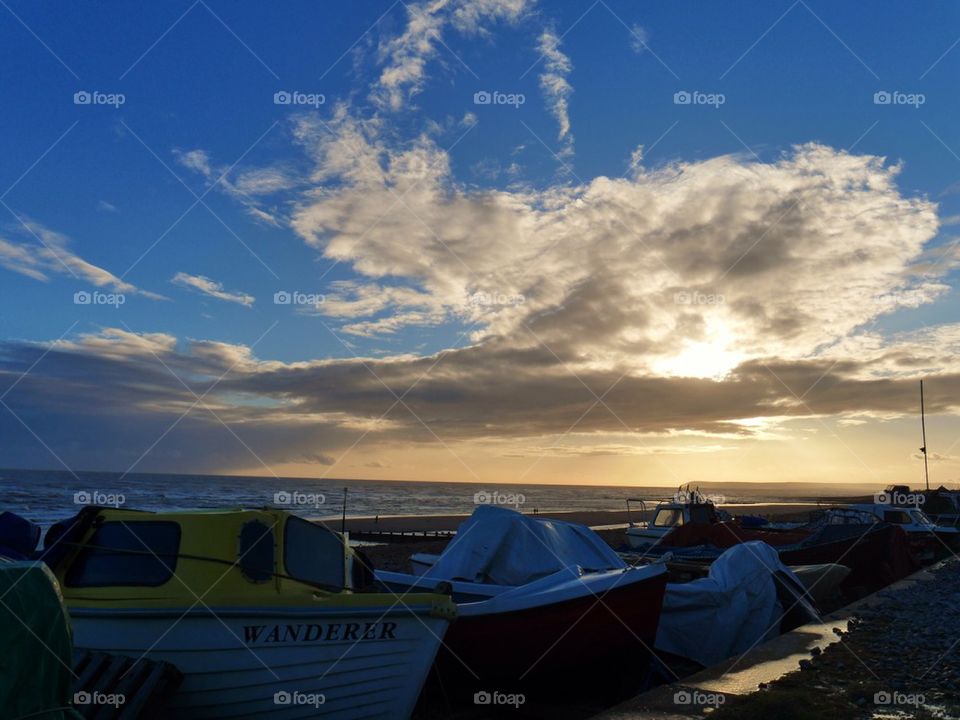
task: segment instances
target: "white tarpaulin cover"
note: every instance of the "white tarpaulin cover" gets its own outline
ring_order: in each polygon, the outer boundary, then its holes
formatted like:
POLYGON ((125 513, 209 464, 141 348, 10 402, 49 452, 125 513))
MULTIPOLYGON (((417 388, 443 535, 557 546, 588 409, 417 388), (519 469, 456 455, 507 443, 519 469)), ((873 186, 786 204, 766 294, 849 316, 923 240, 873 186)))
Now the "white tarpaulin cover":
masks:
POLYGON ((459 527, 456 535, 435 564, 425 572, 424 577, 517 586, 525 584, 572 566, 578 566, 587 570, 619 569, 625 567, 624 561, 595 533, 587 527, 560 521, 528 516, 505 508, 482 504, 459 527))
POLYGON ((731 547, 712 563, 708 576, 688 583, 668 584, 655 645, 658 649, 688 658, 707 666, 746 651, 755 644, 779 635, 782 609, 772 574, 779 571, 796 581, 798 586, 803 585, 780 560, 776 550, 762 541, 752 541, 731 547))

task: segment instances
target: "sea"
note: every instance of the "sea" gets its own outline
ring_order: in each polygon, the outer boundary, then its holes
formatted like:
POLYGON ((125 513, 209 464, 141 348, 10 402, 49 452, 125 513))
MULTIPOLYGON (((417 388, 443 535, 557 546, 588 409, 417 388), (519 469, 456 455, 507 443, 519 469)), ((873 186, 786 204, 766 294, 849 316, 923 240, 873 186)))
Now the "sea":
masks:
MULTIPOLYGON (((12 511, 46 527, 60 520, 73 516, 84 504, 95 504, 151 511, 243 507, 281 506, 309 519, 339 518, 344 511, 348 517, 451 515, 471 513, 479 502, 496 501, 522 511, 541 512, 604 510, 624 510, 628 499, 662 500, 676 493, 677 487, 631 486, 467 483, 388 480, 283 478, 219 475, 161 474, 0 469, 0 511, 12 511)), ((705 483, 698 487, 718 504, 746 506, 759 503, 816 503, 819 499, 845 496, 874 489, 821 483, 705 483)))

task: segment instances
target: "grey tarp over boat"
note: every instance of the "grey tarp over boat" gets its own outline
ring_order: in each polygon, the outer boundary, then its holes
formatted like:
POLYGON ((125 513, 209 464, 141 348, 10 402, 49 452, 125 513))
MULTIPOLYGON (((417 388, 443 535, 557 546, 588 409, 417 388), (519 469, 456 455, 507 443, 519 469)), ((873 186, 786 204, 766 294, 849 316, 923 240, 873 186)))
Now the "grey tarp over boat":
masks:
POLYGON ((0 717, 6 720, 28 717, 46 720, 83 720, 72 707, 72 645, 68 619, 55 578, 44 563, 24 562, 0 562, 0 648, 0 717))
MULTIPOLYGON (((655 644, 656 649, 691 659, 706 666, 745 652, 761 642, 779 635, 781 619, 785 609, 779 598, 775 574, 797 588, 798 597, 804 593, 802 583, 780 560, 777 550, 761 541, 752 541, 730 547, 712 563, 707 577, 685 583, 668 583, 655 644)), ((804 610, 815 617, 817 613, 803 600, 791 596, 787 602, 801 604, 804 610)))
POLYGON ((585 526, 522 514, 508 509, 491 505, 481 505, 459 527, 456 535, 435 564, 425 573, 423 577, 518 586, 555 573, 567 567, 578 566, 586 570, 621 569, 627 564, 595 533, 585 526))

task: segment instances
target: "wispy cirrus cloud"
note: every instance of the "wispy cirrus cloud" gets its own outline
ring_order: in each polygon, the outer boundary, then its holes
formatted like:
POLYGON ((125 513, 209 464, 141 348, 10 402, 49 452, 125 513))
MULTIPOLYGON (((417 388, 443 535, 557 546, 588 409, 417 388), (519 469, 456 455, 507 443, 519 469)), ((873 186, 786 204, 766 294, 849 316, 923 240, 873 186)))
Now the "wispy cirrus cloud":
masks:
POLYGON ((630 46, 633 51, 638 54, 642 54, 647 48, 647 44, 650 38, 650 33, 642 26, 638 24, 634 24, 629 30, 630 34, 630 46))
POLYGON ((548 104, 548 108, 559 125, 557 139, 562 142, 562 149, 557 154, 561 157, 572 156, 574 139, 571 130, 569 115, 569 99, 573 91, 568 77, 573 68, 569 57, 560 50, 561 41, 554 29, 546 29, 540 34, 538 48, 543 57, 544 71, 539 75, 540 86, 548 104))
POLYGON ((172 152, 178 164, 203 178, 208 185, 217 184, 218 189, 243 205, 248 215, 259 222, 279 228, 284 220, 283 214, 274 208, 263 207, 269 196, 302 186, 305 180, 294 169, 284 165, 233 169, 227 165, 216 163, 206 150, 198 148, 186 151, 176 148, 172 152))
POLYGON ((220 300, 250 307, 254 304, 255 298, 251 295, 245 293, 225 291, 221 283, 201 275, 192 275, 179 271, 171 280, 173 284, 195 290, 207 296, 220 300))
POLYGON ((0 236, 0 266, 39 281, 48 282, 52 276, 68 276, 96 287, 106 287, 120 293, 140 295, 155 300, 167 300, 164 296, 141 289, 115 275, 109 271, 86 260, 71 249, 70 237, 32 221, 25 221, 23 225, 9 227, 6 236, 0 236))
MULTIPOLYGON (((405 4, 407 15, 405 28, 399 35, 382 41, 377 50, 382 69, 371 91, 371 99, 380 109, 401 110, 414 97, 422 91, 427 80, 426 65, 437 56, 444 44, 443 35, 446 28, 451 27, 464 35, 487 35, 489 24, 500 21, 516 24, 534 3, 529 0, 425 0, 424 2, 405 4)), ((459 64, 463 61, 457 57, 451 60, 459 64)))

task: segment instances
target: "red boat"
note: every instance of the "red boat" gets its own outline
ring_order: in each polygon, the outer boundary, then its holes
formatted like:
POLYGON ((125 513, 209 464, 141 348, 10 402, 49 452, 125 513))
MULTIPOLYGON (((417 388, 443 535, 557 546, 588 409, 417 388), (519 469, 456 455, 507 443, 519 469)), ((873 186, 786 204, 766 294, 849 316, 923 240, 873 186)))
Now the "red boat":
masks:
POLYGON ((746 541, 760 540, 776 548, 783 563, 787 565, 811 565, 833 563, 849 566, 851 572, 841 585, 841 589, 861 594, 874 591, 910 574, 920 567, 912 552, 906 533, 898 526, 883 523, 867 524, 824 524, 818 528, 799 528, 792 530, 772 530, 744 528, 734 522, 706 525, 688 525, 676 528, 661 543, 661 551, 672 551, 681 558, 696 559, 700 554, 705 559, 711 559, 725 549, 746 541))
POLYGON ((630 567, 588 528, 558 521, 531 518, 499 508, 481 507, 458 531, 457 536, 437 562, 422 575, 376 571, 377 581, 398 594, 427 587, 451 593, 458 607, 458 618, 449 628, 435 666, 442 683, 520 692, 550 684, 552 692, 562 690, 561 677, 576 681, 575 691, 588 673, 596 677, 626 656, 641 658, 653 649, 668 575, 663 565, 630 567))

